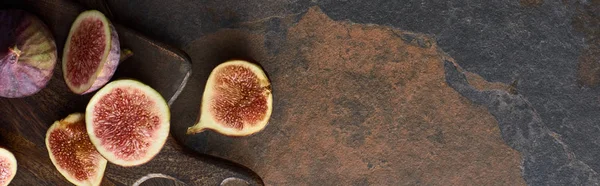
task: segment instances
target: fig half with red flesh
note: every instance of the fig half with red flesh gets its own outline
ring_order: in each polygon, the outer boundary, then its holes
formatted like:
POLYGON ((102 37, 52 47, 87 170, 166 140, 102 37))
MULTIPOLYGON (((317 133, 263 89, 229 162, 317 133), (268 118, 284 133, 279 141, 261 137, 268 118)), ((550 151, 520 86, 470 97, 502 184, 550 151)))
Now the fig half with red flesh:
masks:
POLYGON ((107 161, 104 157, 102 157, 91 142, 86 130, 85 119, 83 113, 74 113, 61 120, 56 122, 47 130, 45 141, 51 161, 55 167, 67 180, 76 185, 99 185, 103 177, 107 161))
POLYGON ((38 92, 47 85, 52 76, 57 59, 57 52, 55 42, 51 32, 43 22, 36 16, 23 10, 12 9, 8 10, 0 10, 0 97, 13 98, 17 98, 29 96, 38 92))
POLYGON ((168 136, 170 127, 170 111, 166 102, 162 96, 152 88, 136 80, 123 79, 110 82, 96 93, 89 102, 86 108, 86 119, 87 131, 93 144, 100 153, 110 162, 124 167, 141 165, 151 160, 162 148, 168 136))
POLYGON ((13 154, 9 151, 3 148, 0 148, 0 186, 4 186, 9 185, 12 180, 16 174, 17 170, 17 163, 16 159, 13 154))
POLYGON ((113 76, 120 61, 120 57, 121 50, 118 35, 114 27, 104 14, 96 10, 90 10, 80 13, 73 23, 70 30, 63 52, 62 63, 63 76, 67 85, 71 91, 77 94, 86 94, 96 90, 105 85, 113 76))
POLYGON ((253 134, 262 130, 267 124, 270 118, 272 110, 272 97, 270 81, 262 69, 259 65, 242 60, 230 60, 215 67, 210 74, 204 90, 198 122, 193 126, 188 128, 187 133, 192 134, 198 133, 207 129, 211 129, 225 135, 232 136, 245 136, 253 134))

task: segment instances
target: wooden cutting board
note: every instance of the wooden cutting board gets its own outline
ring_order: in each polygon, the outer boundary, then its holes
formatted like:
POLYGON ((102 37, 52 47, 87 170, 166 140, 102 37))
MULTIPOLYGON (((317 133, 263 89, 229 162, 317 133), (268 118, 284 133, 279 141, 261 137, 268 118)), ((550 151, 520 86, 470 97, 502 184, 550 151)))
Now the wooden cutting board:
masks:
MULTIPOLYGON (((59 60, 52 78, 47 86, 41 92, 29 97, 17 99, 0 98, 0 145, 12 151, 16 156, 18 163, 18 172, 12 183, 16 185, 70 185, 65 178, 55 169, 50 160, 45 146, 44 139, 46 131, 53 122, 61 119, 74 112, 83 112, 93 93, 82 96, 71 93, 64 82, 59 60)), ((102 185, 132 185, 144 177, 167 177, 179 185, 216 185, 223 184, 223 180, 228 180, 232 183, 246 183, 250 185, 263 185, 262 180, 252 171, 242 166, 229 161, 206 155, 197 154, 182 148, 171 136, 159 155, 149 162, 140 166, 128 168, 120 167, 109 163, 107 167, 102 185)), ((171 105, 185 86, 191 73, 191 65, 187 55, 180 51, 147 38, 115 22, 122 48, 133 50, 134 55, 121 63, 113 79, 124 78, 135 78, 157 90, 171 105)), ((79 13, 86 8, 66 0, 11 0, 0 3, 2 8, 18 8, 26 10, 35 14, 46 23, 54 34, 60 59, 62 53, 62 49, 71 24, 79 13)), ((177 117, 177 113, 172 113, 172 117, 177 117)))

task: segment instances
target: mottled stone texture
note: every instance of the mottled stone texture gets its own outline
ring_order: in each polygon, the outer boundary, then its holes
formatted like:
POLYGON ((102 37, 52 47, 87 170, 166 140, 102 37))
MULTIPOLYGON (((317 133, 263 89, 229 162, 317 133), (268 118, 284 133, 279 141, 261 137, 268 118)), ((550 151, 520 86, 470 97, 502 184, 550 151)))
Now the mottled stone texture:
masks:
POLYGON ((597 87, 600 83, 600 10, 600 0, 594 0, 586 3, 577 3, 571 6, 576 6, 576 14, 572 19, 572 24, 573 28, 584 35, 585 45, 579 57, 578 76, 579 83, 586 86, 597 87))
MULTIPOLYGON (((268 185, 524 185, 520 168, 521 156, 503 142, 497 122, 485 107, 474 105, 445 83, 444 60, 453 60, 442 53, 429 36, 373 25, 356 24, 332 21, 317 8, 311 8, 297 23, 291 24, 288 18, 246 24, 239 29, 223 30, 208 35, 190 44, 186 49, 194 62, 206 63, 231 57, 251 58, 262 64, 272 80, 274 100, 274 112, 270 123, 265 130, 253 136, 241 138, 228 138, 209 131, 203 135, 186 136, 184 142, 192 147, 205 140, 205 145, 196 149, 241 163, 256 171, 268 185), (233 49, 232 42, 244 49, 233 49)), ((209 65, 194 64, 194 79, 201 80, 210 70, 209 65)), ((484 86, 503 87, 507 85, 486 83, 483 79, 472 78, 484 86)))
MULTIPOLYGON (((446 52, 465 70, 479 75, 486 80, 512 85, 514 93, 501 99, 491 98, 482 103, 488 107, 498 122, 507 143, 528 144, 523 149, 525 179, 529 185, 597 185, 600 153, 600 127, 600 87, 598 83, 600 78, 598 44, 598 34, 600 26, 600 0, 547 0, 537 3, 523 3, 536 1, 512 1, 508 0, 490 1, 457 0, 453 1, 391 1, 379 0, 356 2, 342 2, 334 0, 324 0, 321 6, 327 14, 335 20, 348 20, 358 23, 373 23, 381 25, 389 25, 412 31, 434 34, 439 47, 446 52), (510 132, 518 127, 523 133, 536 134, 520 137, 510 132), (486 105, 494 101, 506 102, 507 105, 486 105)), ((469 100, 482 99, 478 96, 490 94, 467 94, 467 89, 456 89, 469 100)))

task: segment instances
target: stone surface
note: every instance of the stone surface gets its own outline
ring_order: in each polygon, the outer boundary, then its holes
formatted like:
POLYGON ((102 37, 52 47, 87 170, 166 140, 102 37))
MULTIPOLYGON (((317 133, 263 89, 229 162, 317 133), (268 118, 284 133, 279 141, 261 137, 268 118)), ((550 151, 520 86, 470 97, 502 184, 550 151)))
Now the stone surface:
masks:
MULTIPOLYGON (((234 160, 248 166, 262 176, 267 185, 299 185, 303 184, 346 185, 463 185, 467 184, 484 185, 524 185, 519 166, 521 159, 519 154, 503 143, 497 123, 484 107, 472 105, 445 83, 443 64, 447 58, 428 36, 379 26, 337 22, 330 19, 315 7, 287 28, 285 19, 276 23, 260 22, 244 24, 244 28, 218 31, 193 42, 185 49, 194 61, 218 61, 214 54, 227 54, 227 50, 201 50, 207 46, 214 48, 227 48, 231 40, 242 40, 247 49, 242 56, 256 60, 263 66, 272 80, 274 99, 274 109, 273 116, 265 131, 249 137, 232 139, 211 132, 205 136, 184 136, 185 143, 192 147, 206 139, 207 145, 197 150, 234 160), (277 46, 271 41, 278 37, 277 46), (272 27, 283 27, 278 32, 272 27)), ((210 68, 199 69, 204 65, 197 65, 194 69, 196 76, 203 76, 210 68)))
MULTIPOLYGON (((312 7, 316 6, 334 20, 363 24, 373 24, 423 34, 432 39, 435 46, 454 60, 439 63, 445 64, 445 81, 474 107, 483 106, 493 116, 506 144, 521 152, 524 180, 531 185, 556 185, 568 182, 597 185, 597 172, 600 168, 599 128, 600 118, 600 50, 598 37, 600 24, 600 0, 514 0, 480 1, 471 0, 439 1, 406 0, 402 1, 379 0, 361 1, 331 0, 286 0, 278 1, 264 0, 248 1, 226 0, 215 3, 202 3, 180 0, 168 4, 158 0, 146 1, 133 0, 128 2, 109 1, 114 13, 121 21, 132 24, 145 33, 180 47, 196 45, 202 40, 232 35, 247 40, 244 30, 252 31, 258 41, 250 39, 240 43, 265 42, 252 47, 267 47, 266 56, 283 56, 290 39, 286 24, 297 22, 312 7), (235 28, 239 31, 224 31, 223 28, 235 28), (268 25, 254 26, 260 22, 268 25), (457 64, 462 70, 453 69, 457 64)), ((196 136, 212 140, 192 145, 195 149, 203 149, 208 152, 245 162, 252 168, 265 163, 257 158, 274 152, 267 151, 264 142, 251 143, 253 138, 241 139, 218 138, 211 134, 196 136), (237 141, 243 141, 252 150, 242 149, 225 156, 229 149, 217 147, 213 144, 241 143, 237 141), (248 155, 252 152, 259 152, 264 154, 248 155)), ((281 63, 304 68, 308 71, 321 69, 309 67, 317 62, 293 58, 281 63)), ((334 119, 331 113, 301 110, 294 114, 304 117, 305 112, 317 112, 308 119, 334 119)), ((276 131, 270 126, 265 133, 273 132, 272 137, 290 136, 289 131, 276 131)), ((203 48, 187 48, 192 57, 198 51, 216 47, 204 44, 203 48)), ((372 88, 382 81, 366 78, 365 88, 372 88)), ((297 107, 288 100, 279 100, 280 107, 297 107)), ((225 58, 229 54, 216 54, 194 63, 202 63, 204 59, 225 58)), ((289 74, 297 78, 309 78, 304 74, 289 74)), ((372 66, 383 60, 373 57, 372 66)), ((346 92, 345 87, 337 84, 339 92, 346 92)), ((277 74, 280 68, 272 68, 267 70, 277 74)), ((328 102, 324 101, 321 109, 329 108, 328 102)), ((377 105, 381 108, 392 109, 400 108, 377 105)), ((275 116, 274 120, 284 120, 283 116, 275 116)), ((311 88, 324 88, 315 83, 311 88)), ((207 70, 195 70, 194 73, 202 73, 207 70)), ((241 47, 232 43, 229 48, 241 47)), ((325 95, 322 89, 314 91, 325 95)), ((184 118, 194 117, 192 112, 184 118)), ((340 75, 330 77, 335 80, 340 75)), ((334 128, 333 124, 325 125, 334 128)), ((345 64, 335 68, 343 68, 345 64)))

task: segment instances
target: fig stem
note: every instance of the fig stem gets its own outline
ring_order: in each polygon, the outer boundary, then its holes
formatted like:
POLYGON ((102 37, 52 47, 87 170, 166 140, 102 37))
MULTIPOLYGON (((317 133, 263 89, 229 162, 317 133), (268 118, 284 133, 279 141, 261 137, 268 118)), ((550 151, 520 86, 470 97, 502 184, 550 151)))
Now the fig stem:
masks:
POLYGON ((19 61, 18 60, 22 52, 22 51, 19 50, 16 45, 13 47, 9 47, 9 57, 8 55, 10 63, 14 63, 19 61))
POLYGON ((123 49, 121 52, 120 58, 120 62, 123 62, 124 61, 133 55, 133 52, 129 49, 123 49))
POLYGON ((195 134, 200 133, 206 130, 207 129, 201 126, 197 126, 199 124, 194 125, 196 126, 189 127, 188 128, 186 132, 187 135, 191 135, 195 134))

